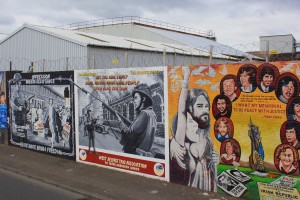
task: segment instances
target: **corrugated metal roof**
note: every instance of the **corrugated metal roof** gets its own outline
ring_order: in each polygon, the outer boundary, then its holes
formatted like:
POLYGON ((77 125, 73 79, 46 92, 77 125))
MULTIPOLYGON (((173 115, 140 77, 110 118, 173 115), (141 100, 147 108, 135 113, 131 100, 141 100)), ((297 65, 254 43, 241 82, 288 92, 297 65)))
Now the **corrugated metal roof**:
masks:
POLYGON ((4 39, 4 38, 8 36, 4 34, 0 34, 0 41, 4 39))
MULTIPOLYGON (((195 48, 194 46, 173 44, 139 39, 123 37, 107 35, 98 33, 89 33, 81 31, 75 30, 68 30, 55 28, 45 27, 37 27, 49 32, 51 32, 64 37, 71 38, 72 40, 76 40, 87 45, 109 47, 120 48, 140 50, 153 51, 157 51, 161 52, 165 51, 168 53, 172 53, 185 54, 190 55, 190 54, 194 55, 209 56, 209 52, 207 50, 200 47, 195 48)), ((232 59, 228 56, 225 56, 221 54, 214 53, 213 57, 232 59)))
MULTIPOLYGON (((87 33, 82 31, 74 30, 69 30, 49 27, 35 26, 25 24, 15 31, 2 41, 1 40, 0 44, 14 35, 20 31, 24 28, 29 28, 63 39, 84 46, 92 46, 111 47, 116 48, 131 49, 147 51, 153 51, 171 53, 175 53, 189 55, 194 55, 209 56, 209 52, 205 49, 200 46, 197 47, 189 44, 185 45, 174 44, 138 39, 123 37, 107 35, 98 33, 87 33)), ((231 57, 222 55, 223 54, 215 53, 214 52, 213 57, 217 58, 232 59, 231 57)))
POLYGON ((184 34, 172 31, 169 31, 150 27, 140 26, 145 29, 164 36, 177 41, 184 43, 184 44, 204 49, 209 49, 211 45, 214 47, 214 52, 216 53, 228 55, 239 56, 248 56, 246 57, 251 58, 255 57, 255 56, 233 48, 223 44, 217 42, 203 37, 196 36, 189 34, 184 34))

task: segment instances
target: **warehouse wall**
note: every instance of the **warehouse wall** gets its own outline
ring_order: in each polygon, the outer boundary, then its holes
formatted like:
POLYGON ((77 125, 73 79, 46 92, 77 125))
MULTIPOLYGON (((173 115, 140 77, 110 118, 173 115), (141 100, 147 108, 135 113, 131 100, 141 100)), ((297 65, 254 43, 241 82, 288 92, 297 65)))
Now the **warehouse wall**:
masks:
MULTIPOLYGON (((197 55, 189 55, 174 53, 166 52, 165 57, 163 52, 155 51, 142 51, 126 49, 108 48, 89 46, 88 49, 88 68, 91 69, 116 68, 131 67, 159 66, 166 65, 173 66, 178 65, 203 64, 209 64, 209 57, 205 56, 197 55)), ((216 64, 229 62, 228 59, 217 58, 213 58, 211 63, 216 64)))
MULTIPOLYGON (((83 46, 45 33, 24 27, 9 38, 0 44, 0 52, 1 68, 4 68, 4 70, 9 70, 10 61, 13 61, 12 65, 14 69, 26 71, 32 62, 40 61, 40 64, 35 67, 40 68, 36 71, 50 70, 50 66, 52 71, 62 71, 61 66, 67 62, 65 58, 68 57, 87 57, 87 48, 83 46), (53 60, 58 61, 56 60, 62 59, 59 64, 54 65, 50 62, 42 62, 43 58, 48 61, 53 60)), ((87 64, 78 62, 78 66, 71 66, 74 70, 78 67, 87 64)))

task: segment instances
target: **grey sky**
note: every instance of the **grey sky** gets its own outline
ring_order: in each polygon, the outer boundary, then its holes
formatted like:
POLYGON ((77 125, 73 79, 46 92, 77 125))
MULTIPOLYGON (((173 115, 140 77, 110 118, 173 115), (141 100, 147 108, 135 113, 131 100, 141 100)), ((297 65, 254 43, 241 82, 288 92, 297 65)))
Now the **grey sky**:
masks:
POLYGON ((300 0, 271 0, 273 1, 263 0, 240 1, 236 0, 211 0, 207 1, 199 0, 153 0, 149 1, 135 0, 78 0, 8 0, 0 0, 0 33, 4 33, 8 34, 15 30, 25 23, 37 25, 54 26, 90 20, 127 16, 137 16, 202 30, 214 30, 218 41, 224 44, 232 45, 241 44, 245 45, 259 41, 259 36, 270 35, 274 35, 293 34, 296 40, 300 41, 300 28, 298 20, 300 19, 300 0))

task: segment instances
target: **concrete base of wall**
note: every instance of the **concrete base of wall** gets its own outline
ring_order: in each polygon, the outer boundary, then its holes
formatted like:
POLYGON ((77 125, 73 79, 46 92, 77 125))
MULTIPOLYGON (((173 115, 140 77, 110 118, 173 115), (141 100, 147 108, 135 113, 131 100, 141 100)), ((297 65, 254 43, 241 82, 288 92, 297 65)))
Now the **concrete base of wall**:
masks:
POLYGON ((7 146, 8 142, 8 130, 6 129, 0 129, 0 144, 6 144, 7 146))

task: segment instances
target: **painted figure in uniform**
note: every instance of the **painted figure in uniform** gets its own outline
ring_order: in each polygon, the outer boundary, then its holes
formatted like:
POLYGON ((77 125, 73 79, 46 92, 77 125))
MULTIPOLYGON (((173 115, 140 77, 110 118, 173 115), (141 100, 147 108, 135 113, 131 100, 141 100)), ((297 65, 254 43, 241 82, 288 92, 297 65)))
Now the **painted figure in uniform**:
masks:
POLYGON ((149 157, 153 157, 152 153, 150 152, 154 138, 154 135, 156 131, 157 125, 156 115, 154 112, 152 107, 153 101, 150 88, 147 84, 142 83, 137 85, 132 92, 133 101, 135 108, 137 116, 134 120, 129 127, 124 124, 122 120, 118 114, 117 115, 122 131, 122 137, 120 142, 123 146, 123 151, 126 153, 135 154, 149 157))
POLYGON ((57 124, 58 116, 57 111, 55 109, 53 104, 53 100, 54 99, 50 98, 48 104, 49 104, 48 109, 48 114, 49 128, 51 132, 52 138, 52 147, 51 145, 52 149, 54 145, 54 141, 56 141, 56 143, 59 143, 58 132, 58 122, 57 124))
POLYGON ((28 104, 26 100, 26 94, 21 88, 21 81, 22 77, 20 73, 16 73, 14 76, 13 81, 16 85, 16 88, 12 95, 12 99, 13 99, 12 103, 12 107, 15 119, 15 124, 20 126, 24 126, 26 124, 27 118, 27 114, 29 111, 28 104))
POLYGON ((85 128, 84 128, 87 132, 88 137, 89 141, 89 148, 87 153, 89 154, 90 152, 91 147, 93 147, 94 151, 94 154, 97 155, 98 155, 95 148, 95 129, 94 122, 95 124, 95 119, 93 119, 92 112, 93 111, 89 109, 88 108, 87 113, 85 116, 85 120, 84 122, 85 128))

